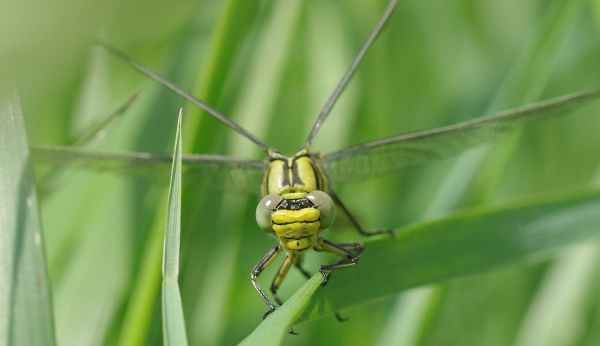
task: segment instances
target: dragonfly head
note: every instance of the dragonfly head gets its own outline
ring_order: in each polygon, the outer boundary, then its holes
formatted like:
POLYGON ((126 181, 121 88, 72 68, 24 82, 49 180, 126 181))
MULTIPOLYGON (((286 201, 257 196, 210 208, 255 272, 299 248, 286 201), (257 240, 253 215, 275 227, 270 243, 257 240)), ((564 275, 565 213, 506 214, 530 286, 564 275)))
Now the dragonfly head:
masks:
POLYGON ((256 217, 258 225, 267 232, 275 234, 284 248, 299 251, 304 250, 312 246, 317 237, 318 232, 330 226, 335 216, 335 206, 331 197, 324 192, 317 190, 306 193, 302 192, 288 193, 279 195, 271 194, 262 198, 256 209, 256 217))

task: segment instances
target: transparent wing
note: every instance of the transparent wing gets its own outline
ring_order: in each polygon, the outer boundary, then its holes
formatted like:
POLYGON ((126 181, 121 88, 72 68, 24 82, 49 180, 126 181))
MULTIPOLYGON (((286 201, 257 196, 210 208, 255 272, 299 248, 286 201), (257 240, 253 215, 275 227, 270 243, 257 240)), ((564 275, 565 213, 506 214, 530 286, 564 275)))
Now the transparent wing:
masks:
POLYGON ((469 148, 483 143, 495 137, 498 133, 510 130, 525 123, 537 120, 545 119, 560 112, 565 112, 600 97, 600 91, 575 93, 547 100, 537 103, 484 116, 443 127, 390 137, 353 146, 324 156, 323 164, 332 182, 360 180, 437 160, 455 155, 469 148))
MULTIPOLYGON (((131 176, 164 185, 169 183, 172 157, 167 155, 133 152, 108 152, 66 147, 33 146, 31 150, 33 162, 37 165, 53 167, 68 165, 72 167, 131 176)), ((183 165, 182 170, 184 182, 204 189, 258 194, 262 175, 265 166, 263 162, 254 160, 240 160, 225 156, 213 155, 183 155, 183 165)))

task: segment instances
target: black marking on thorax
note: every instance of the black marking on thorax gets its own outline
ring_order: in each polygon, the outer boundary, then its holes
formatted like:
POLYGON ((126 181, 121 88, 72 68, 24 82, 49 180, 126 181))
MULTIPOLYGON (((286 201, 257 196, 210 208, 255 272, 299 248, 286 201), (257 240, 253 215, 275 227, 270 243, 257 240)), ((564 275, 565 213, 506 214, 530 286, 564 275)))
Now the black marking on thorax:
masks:
MULTIPOLYGON (((282 171, 279 173, 284 177, 282 183, 283 186, 290 186, 289 173, 289 166, 287 158, 274 158, 270 160, 272 161, 271 162, 275 161, 279 161, 283 162, 282 171)), ((269 174, 271 173, 270 171, 269 174)))
POLYGON ((285 157, 280 155, 276 156, 271 156, 269 159, 270 163, 278 161, 282 163, 277 168, 270 165, 264 179, 265 194, 271 191, 288 188, 303 190, 307 186, 299 169, 299 159, 308 158, 310 169, 309 171, 305 171, 305 174, 313 173, 316 189, 324 191, 327 187, 326 178, 321 174, 323 174, 316 161, 314 155, 307 153, 303 153, 296 156, 291 157, 285 157), (282 176, 277 185, 279 186, 270 186, 273 181, 269 178, 273 176, 282 176))

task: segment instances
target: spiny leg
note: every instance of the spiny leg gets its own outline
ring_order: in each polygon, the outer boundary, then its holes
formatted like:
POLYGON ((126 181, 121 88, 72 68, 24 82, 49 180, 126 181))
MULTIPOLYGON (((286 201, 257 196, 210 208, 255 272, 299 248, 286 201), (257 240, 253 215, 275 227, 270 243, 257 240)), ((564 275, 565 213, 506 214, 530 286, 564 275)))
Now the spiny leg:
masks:
POLYGON ((272 282, 270 290, 274 298, 278 305, 283 305, 283 301, 278 297, 277 292, 281 284, 285 278, 292 264, 294 263, 296 255, 290 252, 286 252, 286 258, 285 258, 272 282))
POLYGON ((302 267, 302 264, 304 256, 303 254, 298 254, 294 263, 294 265, 303 275, 306 279, 310 279, 311 278, 311 274, 306 270, 302 267))
MULTIPOLYGON (((354 242, 348 242, 346 243, 338 243, 337 245, 354 252, 357 256, 361 254, 363 252, 364 248, 363 244, 362 243, 354 242)), ((334 312, 336 313, 334 314, 336 318, 339 322, 344 322, 348 320, 350 318, 341 316, 338 312, 334 312)))
MULTIPOLYGON (((306 270, 302 267, 303 256, 302 254, 298 254, 294 263, 294 266, 303 274, 306 279, 310 279, 311 278, 311 274, 306 270)), ((334 312, 334 314, 336 318, 339 322, 344 322, 348 320, 348 318, 346 317, 341 316, 338 312, 334 312)), ((352 242, 354 243, 348 243, 338 244, 343 246, 348 245, 354 249, 357 245, 360 246, 360 251, 362 251, 362 244, 352 242)))
MULTIPOLYGON (((277 291, 279 287, 285 278, 291 266, 295 261, 296 255, 290 252, 287 252, 284 261, 280 267, 278 271, 276 276, 275 276, 271 285, 271 292, 275 300, 279 306, 283 305, 283 300, 277 295, 277 291)), ((296 331, 290 327, 288 330, 288 334, 299 335, 296 331)))
POLYGON ((281 250, 279 243, 269 251, 259 262, 253 269, 251 273, 251 277, 252 283, 254 287, 261 297, 265 303, 270 308, 263 316, 263 320, 271 313, 275 310, 275 306, 269 299, 259 285, 257 279, 261 272, 271 264, 279 254, 281 250))
MULTIPOLYGON (((343 248, 354 252, 356 256, 360 255, 363 251, 364 247, 362 243, 354 242, 349 242, 345 243, 342 243, 334 244, 343 248)), ((343 317, 337 312, 335 312, 335 316, 338 321, 343 322, 348 320, 348 317, 343 317)))
POLYGON ((336 193, 332 191, 330 195, 334 201, 346 215, 350 221, 359 233, 366 236, 372 236, 386 233, 394 237, 394 230, 390 228, 377 229, 373 230, 368 230, 361 225, 356 218, 344 204, 336 193))
POLYGON ((320 271, 324 278, 323 283, 320 285, 323 287, 328 283, 330 275, 329 271, 334 270, 350 267, 355 265, 358 261, 359 257, 351 251, 339 245, 324 239, 318 239, 314 246, 315 250, 320 251, 324 251, 332 253, 340 257, 343 257, 343 259, 335 263, 320 266, 320 271))
POLYGON ((348 250, 353 251, 356 255, 360 255, 363 251, 364 250, 364 246, 362 243, 354 242, 348 242, 346 243, 337 243, 337 245, 342 247, 348 250))

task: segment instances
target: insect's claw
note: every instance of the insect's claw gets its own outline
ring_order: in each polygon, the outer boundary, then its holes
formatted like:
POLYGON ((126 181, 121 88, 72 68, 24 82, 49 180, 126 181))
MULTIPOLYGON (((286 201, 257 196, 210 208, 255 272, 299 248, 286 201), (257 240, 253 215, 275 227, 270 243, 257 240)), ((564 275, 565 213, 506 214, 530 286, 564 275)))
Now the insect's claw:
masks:
POLYGON ((271 306, 267 312, 263 315, 263 320, 267 318, 269 315, 275 311, 275 307, 273 306, 271 306))
POLYGON ((288 333, 292 335, 299 335, 298 331, 297 333, 293 328, 288 328, 288 333))
POLYGON ((386 234, 392 237, 393 238, 395 237, 395 233, 394 229, 388 228, 377 228, 379 229, 370 230, 360 229, 359 232, 363 235, 368 237, 381 235, 382 234, 386 234))
POLYGON ((379 228, 369 231, 365 231, 363 234, 367 236, 373 236, 383 234, 387 234, 392 237, 394 238, 395 237, 395 233, 394 229, 390 228, 379 228))
POLYGON ((388 228, 383 230, 385 234, 386 233, 387 233, 393 238, 397 237, 396 236, 396 234, 394 230, 395 229, 389 228, 388 228))
POLYGON ((326 271, 326 270, 322 268, 319 270, 322 275, 323 275, 323 282, 321 283, 321 287, 325 287, 328 284, 331 273, 326 271))
POLYGON ((349 319, 348 317, 344 317, 342 316, 337 312, 335 312, 335 318, 336 318, 338 322, 345 322, 349 319))
POLYGON ((356 255, 361 255, 364 250, 364 245, 362 244, 358 244, 358 245, 355 251, 356 255))
POLYGON ((275 300, 276 302, 279 306, 283 305, 283 303, 282 299, 277 296, 275 296, 275 300))

